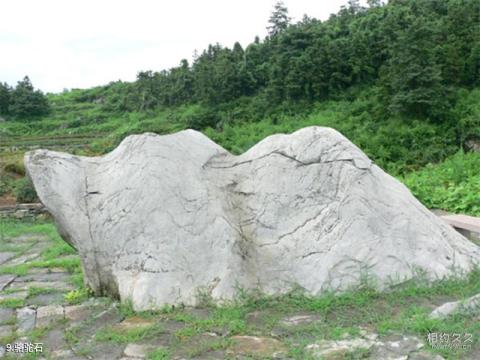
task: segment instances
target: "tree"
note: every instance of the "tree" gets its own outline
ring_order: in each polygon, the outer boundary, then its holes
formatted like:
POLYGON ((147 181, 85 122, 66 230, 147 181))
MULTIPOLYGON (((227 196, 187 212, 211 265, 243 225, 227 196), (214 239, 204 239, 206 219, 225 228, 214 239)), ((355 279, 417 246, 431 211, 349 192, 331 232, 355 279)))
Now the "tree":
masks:
POLYGON ((18 82, 14 90, 11 92, 9 108, 8 109, 10 114, 18 118, 26 118, 40 116, 48 114, 50 110, 48 101, 44 94, 39 90, 35 90, 28 76, 25 76, 23 80, 18 82))
POLYGON ((271 37, 276 35, 283 31, 287 28, 289 24, 291 19, 288 15, 288 8, 284 5, 283 1, 280 0, 275 3, 273 11, 269 19, 269 24, 272 24, 267 27, 268 32, 271 37))
POLYGON ((367 0, 367 3, 370 9, 371 8, 382 6, 382 1, 380 0, 367 0))
POLYGON ((362 8, 360 4, 359 0, 348 0, 348 8, 353 14, 357 13, 362 10, 362 8))
POLYGON ((3 115, 7 115, 9 111, 9 107, 11 94, 12 89, 11 88, 7 83, 0 83, 0 114, 3 115))
POLYGON ((436 31, 431 21, 423 17, 415 17, 410 14, 409 25, 403 32, 399 33, 396 43, 392 47, 390 57, 381 71, 380 81, 387 95, 385 99, 390 113, 404 114, 419 117, 425 117, 438 118, 446 113, 448 106, 447 88, 444 84, 441 74, 441 68, 436 59, 433 45, 436 31))

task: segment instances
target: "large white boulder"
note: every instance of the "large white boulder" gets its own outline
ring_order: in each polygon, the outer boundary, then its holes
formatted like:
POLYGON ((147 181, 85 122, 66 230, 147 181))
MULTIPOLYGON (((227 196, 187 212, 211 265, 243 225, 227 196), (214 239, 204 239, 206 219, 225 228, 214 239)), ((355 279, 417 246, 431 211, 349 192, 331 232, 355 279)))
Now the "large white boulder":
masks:
POLYGON ((406 280, 421 272, 432 278, 443 277, 459 271, 468 271, 480 261, 480 248, 467 240, 421 205, 402 184, 373 164, 365 154, 338 132, 329 128, 309 127, 288 135, 270 136, 240 156, 232 155, 200 133, 192 130, 161 136, 149 133, 127 137, 115 150, 104 156, 91 158, 44 150, 31 151, 25 155, 25 165, 42 202, 55 219, 62 237, 79 251, 88 285, 98 294, 108 294, 132 300, 136 309, 148 309, 178 303, 194 305, 201 294, 220 300, 234 297, 238 288, 257 289, 269 294, 278 294, 300 287, 310 294, 317 294, 326 289, 343 289, 356 284, 366 275, 376 279, 381 286, 406 280))

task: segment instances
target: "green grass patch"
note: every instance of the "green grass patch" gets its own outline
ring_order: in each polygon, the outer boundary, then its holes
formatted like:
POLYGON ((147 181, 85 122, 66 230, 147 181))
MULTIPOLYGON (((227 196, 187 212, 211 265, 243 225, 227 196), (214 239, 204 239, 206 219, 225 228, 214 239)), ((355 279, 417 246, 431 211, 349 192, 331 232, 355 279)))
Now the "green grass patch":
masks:
POLYGON ((29 269, 34 268, 62 268, 71 273, 76 273, 81 266, 80 258, 76 257, 72 257, 70 258, 62 258, 50 260, 44 260, 34 261, 23 264, 12 266, 7 266, 0 268, 0 274, 13 274, 21 276, 28 274, 29 269))
POLYGON ((53 293, 58 292, 58 290, 50 288, 49 288, 30 287, 29 286, 28 293, 28 297, 31 297, 44 294, 49 294, 53 293))
POLYGON ((153 338, 158 335, 162 334, 166 330, 159 324, 155 324, 157 325, 147 326, 125 330, 118 330, 111 327, 106 327, 98 330, 95 336, 95 341, 108 342, 112 342, 120 344, 124 344, 132 342, 136 342, 153 338))
POLYGON ((10 238, 16 237, 22 235, 34 234, 36 235, 41 234, 46 235, 50 238, 58 238, 59 236, 56 230, 54 225, 49 221, 26 220, 4 219, 0 219, 0 240, 4 240, 10 238))
POLYGON ((18 299, 12 298, 10 299, 6 299, 0 300, 0 308, 14 308, 12 309, 23 307, 25 304, 25 300, 21 299, 18 299))
POLYGON ((146 358, 149 360, 165 360, 170 359, 170 352, 168 349, 164 348, 159 348, 147 353, 146 358))
POLYGON ((86 300, 91 296, 91 292, 87 289, 82 287, 78 289, 74 290, 68 292, 64 297, 68 304, 72 305, 81 303, 82 302, 86 300))
POLYGON ((438 208, 450 211, 456 213, 463 213, 475 216, 480 216, 480 153, 466 153, 460 152, 440 163, 435 165, 428 165, 421 170, 407 175, 403 179, 404 183, 408 186, 414 195, 426 206, 430 208, 438 208))

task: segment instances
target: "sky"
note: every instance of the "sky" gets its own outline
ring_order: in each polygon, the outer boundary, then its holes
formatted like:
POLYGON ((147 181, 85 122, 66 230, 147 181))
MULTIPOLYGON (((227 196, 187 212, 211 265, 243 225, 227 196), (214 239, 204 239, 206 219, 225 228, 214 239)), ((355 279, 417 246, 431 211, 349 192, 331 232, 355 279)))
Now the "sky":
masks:
MULTIPOLYGON (((0 81, 14 85, 27 74, 34 86, 46 92, 60 92, 64 89, 83 88, 106 84, 115 80, 133 81, 140 70, 161 70, 177 66, 184 57, 191 61, 195 48, 199 53, 209 45, 217 42, 224 46, 232 47, 236 40, 245 46, 252 42, 257 35, 262 39, 266 36, 268 21, 275 0, 128 0, 87 0, 77 1, 55 0, 1 0, 0 5, 0 81)), ((348 0, 283 0, 294 22, 301 20, 304 14, 322 20, 328 19, 331 13, 336 13, 348 0)))

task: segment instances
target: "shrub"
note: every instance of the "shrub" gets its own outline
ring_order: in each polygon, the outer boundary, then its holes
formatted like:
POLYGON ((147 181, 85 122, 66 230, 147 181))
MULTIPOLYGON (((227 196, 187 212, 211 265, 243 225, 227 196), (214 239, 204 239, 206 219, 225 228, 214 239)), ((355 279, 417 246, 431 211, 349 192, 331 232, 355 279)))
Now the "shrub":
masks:
POLYGON ((403 179, 404 183, 409 187, 413 194, 429 208, 438 208, 458 213, 464 213, 476 216, 480 215, 480 175, 477 170, 480 169, 480 154, 476 153, 467 153, 459 152, 442 163, 435 165, 429 165, 419 171, 406 175, 403 179))
POLYGON ((9 163, 4 166, 4 170, 7 172, 13 173, 16 174, 23 176, 25 175, 25 169, 23 163, 19 162, 12 162, 14 163, 9 163))
POLYGON ((20 179, 15 182, 15 187, 14 194, 16 198, 17 202, 23 202, 27 203, 36 202, 38 199, 36 192, 32 183, 29 178, 25 177, 25 178, 20 179))

